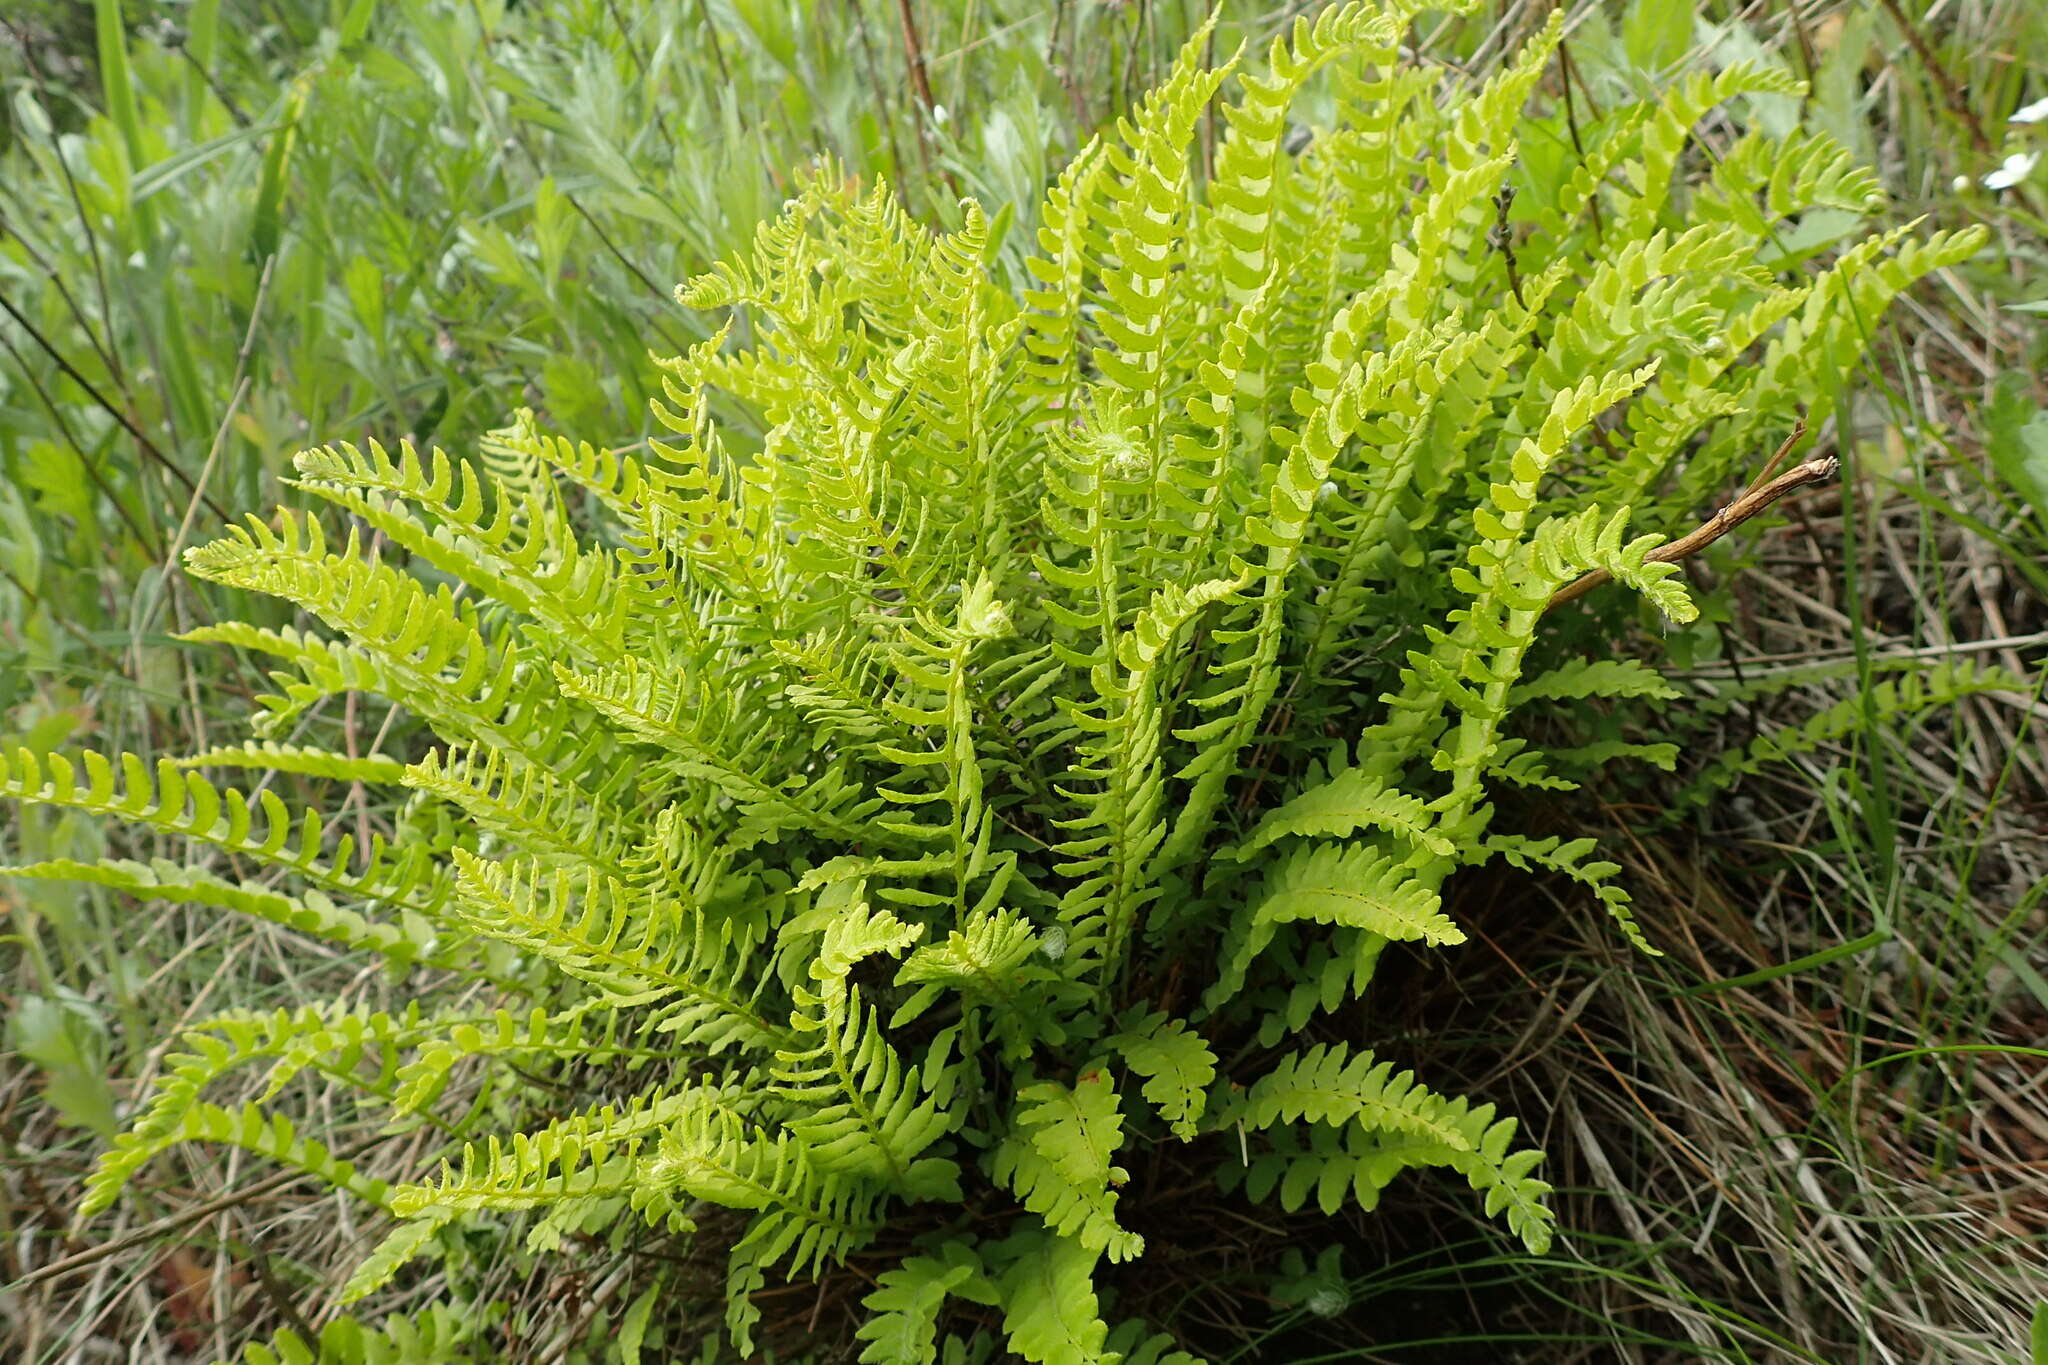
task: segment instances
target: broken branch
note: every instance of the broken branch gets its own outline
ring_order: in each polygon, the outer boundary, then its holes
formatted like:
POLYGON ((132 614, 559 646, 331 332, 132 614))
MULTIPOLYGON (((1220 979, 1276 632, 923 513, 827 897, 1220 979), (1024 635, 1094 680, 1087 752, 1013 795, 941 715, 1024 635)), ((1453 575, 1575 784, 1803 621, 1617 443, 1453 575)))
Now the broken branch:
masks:
MULTIPOLYGON (((1839 458, 1831 455, 1803 463, 1764 483, 1752 486, 1689 534, 1652 551, 1645 557, 1648 562, 1677 562, 1699 552, 1787 495, 1806 487, 1832 480, 1839 470, 1839 458)), ((1571 602, 1609 581, 1612 576, 1605 570, 1591 570, 1553 595, 1545 608, 1546 612, 1571 602)))

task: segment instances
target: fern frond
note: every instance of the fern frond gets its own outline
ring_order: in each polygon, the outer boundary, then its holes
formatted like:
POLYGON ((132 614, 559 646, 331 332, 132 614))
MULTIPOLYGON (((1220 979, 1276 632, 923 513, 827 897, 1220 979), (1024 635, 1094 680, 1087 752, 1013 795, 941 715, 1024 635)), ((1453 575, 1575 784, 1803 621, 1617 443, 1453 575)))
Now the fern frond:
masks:
POLYGON ((241 1365, 465 1365, 478 1358, 467 1349, 477 1338, 481 1325, 473 1315, 436 1303, 409 1316, 391 1315, 375 1327, 345 1316, 329 1320, 311 1342, 290 1329, 279 1330, 265 1343, 252 1343, 242 1348, 241 1365))
POLYGON ((1353 3, 1327 8, 1313 20, 1298 15, 1290 33, 1271 40, 1264 74, 1243 74, 1239 99, 1223 107, 1228 130, 1217 155, 1204 226, 1222 241, 1224 280, 1239 302, 1261 287, 1271 271, 1276 188, 1290 172, 1282 147, 1288 110, 1301 89, 1323 65, 1360 49, 1383 50, 1399 37, 1397 21, 1378 4, 1353 3))
POLYGON ((1079 969, 1098 971, 1098 985, 1112 988, 1125 963, 1129 941, 1147 907, 1159 893, 1150 882, 1150 862, 1168 833, 1163 813, 1166 779, 1159 760, 1168 718, 1156 684, 1161 664, 1181 633, 1209 606, 1235 598, 1244 585, 1243 575, 1184 587, 1170 584, 1156 591, 1121 638, 1104 621, 1103 649, 1114 649, 1114 661, 1097 658, 1089 668, 1102 703, 1098 709, 1069 702, 1063 708, 1071 721, 1096 736, 1080 744, 1082 759, 1072 778, 1100 789, 1061 788, 1083 814, 1057 823, 1076 836, 1054 847, 1066 859, 1059 868, 1063 875, 1080 879, 1063 899, 1059 911, 1071 935, 1070 950, 1079 969))
POLYGON ((1585 862, 1585 856, 1596 848, 1596 841, 1590 837, 1567 841, 1556 835, 1541 840, 1495 833, 1486 838, 1484 850, 1497 854, 1518 868, 1539 867, 1563 874, 1591 889, 1633 945, 1648 956, 1663 955, 1646 940, 1632 914, 1632 900, 1626 889, 1608 880, 1621 870, 1618 864, 1606 861, 1585 862))
POLYGON ((1594 697, 1625 698, 1647 697, 1668 700, 1682 694, 1652 669, 1638 660, 1623 658, 1591 659, 1580 657, 1519 682, 1509 694, 1509 705, 1514 708, 1535 700, 1581 700, 1594 697))
POLYGON ((1109 346, 1095 348, 1092 359, 1106 384, 1128 398, 1151 461, 1157 459, 1160 420, 1166 409, 1165 364, 1171 283, 1184 262, 1191 182, 1189 144, 1197 117, 1236 65, 1235 54, 1213 69, 1203 62, 1213 17, 1190 36, 1166 78, 1118 128, 1121 140, 1104 150, 1113 174, 1100 182, 1093 217, 1108 230, 1090 244, 1096 277, 1107 305, 1095 318, 1109 346))
POLYGON ((871 809, 817 801, 818 791, 837 796, 828 784, 813 784, 810 791, 796 792, 763 780, 721 752, 716 739, 701 735, 691 711, 692 690, 660 677, 656 671, 628 659, 613 669, 589 674, 559 668, 556 677, 564 695, 582 701, 632 739, 664 750, 683 776, 711 779, 740 803, 748 818, 766 833, 785 828, 823 828, 851 841, 863 834, 862 819, 871 809))
POLYGON ((523 1017, 500 1008, 487 1016, 436 1022, 431 1034, 419 1039, 414 1056, 398 1066, 393 1076, 392 1107, 397 1115, 418 1113, 438 1097, 458 1062, 474 1057, 546 1058, 563 1061, 622 1062, 633 1069, 665 1059, 666 1051, 619 1037, 626 1026, 619 1014, 603 1012, 596 1001, 552 1012, 536 1005, 523 1017))
POLYGON ((1037 239, 1041 254, 1026 258, 1026 270, 1040 287, 1021 296, 1029 309, 1021 342, 1032 358, 1024 386, 1041 411, 1054 412, 1070 408, 1081 377, 1083 351, 1079 341, 1093 203, 1109 166, 1098 138, 1083 146, 1051 186, 1041 207, 1037 239))
POLYGON ((201 579, 281 597, 348 636, 376 675, 379 691, 458 735, 490 738, 510 748, 521 749, 517 733, 487 724, 496 716, 479 716, 472 705, 451 705, 451 700, 484 697, 511 660, 484 640, 471 605, 460 604, 446 587, 430 592, 416 579, 368 556, 354 532, 339 551, 330 552, 318 522, 280 511, 277 531, 253 518, 222 539, 186 551, 186 569, 201 579))
POLYGON ((1268 878, 1252 913, 1254 919, 1278 924, 1300 920, 1363 929, 1394 940, 1415 939, 1434 944, 1462 943, 1464 936, 1439 910, 1437 894, 1417 885, 1403 867, 1378 849, 1360 845, 1327 844, 1299 850, 1284 857, 1268 878))
POLYGON ((436 450, 425 460, 408 442, 395 457, 373 440, 366 450, 347 444, 306 451, 294 458, 298 486, 352 512, 422 562, 465 583, 497 602, 546 623, 552 637, 600 660, 621 656, 624 613, 633 605, 632 578, 615 575, 603 556, 582 554, 548 484, 521 494, 436 450), (431 527, 414 509, 440 524, 431 527))
POLYGON ((1332 1127, 1318 1125, 1303 1131, 1283 1130, 1270 1136, 1270 1146, 1242 1169, 1243 1189, 1252 1200, 1272 1200, 1291 1213, 1312 1200, 1327 1216, 1337 1213, 1348 1197, 1367 1211, 1377 1208, 1381 1192, 1405 1170, 1441 1166, 1458 1171, 1484 1197, 1487 1216, 1505 1216, 1510 1228, 1534 1254, 1543 1255, 1551 1243, 1555 1218, 1546 1201, 1552 1187, 1529 1173, 1543 1158, 1539 1149, 1508 1150, 1518 1126, 1513 1118, 1495 1120, 1492 1105, 1474 1107, 1459 1123, 1467 1145, 1457 1148, 1425 1137, 1374 1131, 1360 1126, 1332 1127))
POLYGON ((623 876, 623 851, 618 846, 619 812, 599 793, 589 791, 548 771, 522 765, 486 744, 431 752, 405 770, 404 785, 458 806, 478 828, 534 855, 572 867, 588 867, 612 876, 623 876))
POLYGON ((1404 367, 1399 359, 1350 367, 1325 398, 1311 404, 1298 439, 1269 474, 1264 508, 1244 528, 1251 543, 1266 550, 1256 621, 1230 637, 1231 652, 1214 669, 1214 687, 1196 703, 1214 718, 1175 733, 1198 746, 1196 753, 1177 775, 1191 783, 1181 810, 1160 852, 1156 874, 1170 871, 1189 858, 1210 829, 1228 783, 1236 775, 1240 755, 1262 721, 1278 684, 1277 664, 1290 582, 1312 521, 1312 508, 1329 472, 1371 402, 1382 393, 1391 376, 1404 367))
POLYGON ((1670 87, 1642 131, 1638 157, 1628 163, 1624 171, 1632 192, 1615 230, 1639 236, 1656 222, 1666 201, 1681 151, 1689 140, 1693 126, 1711 109, 1741 94, 1765 93, 1795 95, 1804 93, 1804 84, 1778 70, 1736 61, 1717 73, 1699 72, 1670 87))
POLYGON ((898 986, 916 987, 893 1012, 888 1027, 897 1029, 921 1017, 950 990, 974 1007, 972 1016, 985 1021, 1007 1060, 1020 1060, 1045 1039, 1064 1037, 1066 1030, 1064 1003, 1070 995, 1067 978, 1052 966, 1044 952, 1041 936, 1021 912, 1011 909, 971 910, 964 928, 951 932, 944 941, 918 947, 907 956, 895 979, 898 986))
MULTIPOLYGON (((252 797, 235 788, 222 788, 166 759, 153 770, 135 755, 82 751, 75 762, 57 753, 39 756, 21 748, 10 758, 0 754, 0 795, 28 804, 60 807, 112 817, 207 844, 233 855, 280 867, 332 896, 412 910, 432 920, 438 913, 442 894, 421 849, 395 853, 376 835, 359 871, 349 870, 355 852, 353 838, 343 834, 331 853, 324 850, 320 814, 310 808, 295 816, 275 792, 259 787, 252 797)), ((269 917, 295 914, 287 899, 253 891, 236 903, 229 883, 181 869, 160 870, 127 863, 94 875, 96 880, 138 891, 163 891, 171 899, 199 899, 269 917)), ((383 935, 367 927, 355 928, 347 913, 314 906, 304 925, 316 933, 321 926, 361 936, 364 946, 373 946, 383 935)), ((61 861, 41 864, 57 876, 61 861)))
POLYGON ((1831 208, 1862 214, 1883 209, 1886 199, 1878 177, 1855 160, 1852 153, 1825 129, 1800 129, 1780 139, 1756 129, 1748 132, 1716 160, 1708 182, 1691 200, 1689 213, 1705 222, 1730 222, 1759 238, 1766 236, 1777 223, 1813 208, 1831 208))
POLYGON ((1284 925, 1301 921, 1357 931, 1378 940, 1418 940, 1439 945, 1464 942, 1464 934, 1441 912, 1439 895, 1417 871, 1374 846, 1332 844, 1303 846, 1285 854, 1248 905, 1234 916, 1225 937, 1219 971, 1203 1000, 1212 1012, 1238 993, 1250 969, 1284 925))
POLYGON ((756 1216, 732 1250, 728 1275, 728 1328, 741 1351, 752 1351, 751 1330, 760 1313, 749 1295, 764 1283, 766 1268, 787 1261, 793 1274, 841 1258, 870 1239, 880 1227, 874 1194, 858 1182, 826 1179, 810 1162, 807 1145, 791 1134, 754 1129, 726 1098, 704 1089, 683 1092, 684 1106, 662 1137, 659 1153, 646 1172, 655 1185, 731 1208, 754 1211, 756 1216))
POLYGON ((991 1176, 1014 1191, 1060 1240, 1070 1239, 1085 1250, 1120 1262, 1143 1253, 1144 1239, 1116 1225, 1116 1188, 1128 1181, 1128 1173, 1112 1161, 1123 1140, 1122 1119, 1113 1085, 1103 1072, 1093 1071, 1081 1076, 1072 1088, 1049 1080, 1019 1091, 1012 1136, 996 1148, 991 1161, 991 1176))
POLYGON ((823 1171, 856 1173, 916 1199, 959 1199, 958 1164, 948 1159, 920 1155, 948 1132, 955 1120, 925 1093, 917 1066, 907 1066, 883 1034, 877 1013, 848 982, 848 973, 866 957, 901 953, 921 930, 858 902, 828 923, 810 971, 814 986, 797 990, 789 1029, 797 1044, 779 1052, 772 1073, 776 1091, 796 1106, 787 1129, 807 1146, 810 1160, 823 1171))
POLYGON ((405 770, 405 762, 382 755, 351 756, 347 754, 271 741, 261 741, 233 746, 216 747, 172 760, 181 768, 214 767, 259 768, 272 772, 293 773, 345 782, 392 784, 399 782, 405 770))
MULTIPOLYGON (((162 1147, 187 1142, 205 1142, 234 1146, 311 1175, 326 1185, 344 1190, 376 1208, 391 1208, 391 1187, 383 1180, 360 1173, 353 1162, 336 1157, 319 1140, 300 1136, 284 1114, 267 1113, 252 1101, 237 1111, 195 1099, 178 1110, 175 1121, 153 1139, 162 1147)), ((96 1172, 86 1208, 93 1212, 110 1204, 118 1188, 141 1163, 133 1158, 134 1149, 117 1145, 96 1172)))
POLYGON ((457 848, 454 913, 472 932, 511 944, 600 989, 615 1006, 679 999, 685 1007, 664 1026, 713 1050, 734 1044, 763 1048, 788 1045, 790 1035, 758 1014, 754 999, 765 983, 743 986, 748 958, 708 916, 690 913, 691 907, 637 890, 619 880, 589 870, 580 878, 563 868, 547 869, 533 859, 496 864, 457 848))
POLYGON ((459 954, 436 950, 436 938, 423 922, 379 923, 335 903, 317 889, 294 897, 256 885, 231 881, 160 858, 145 863, 123 859, 104 859, 90 863, 66 858, 0 867, 0 877, 62 880, 107 886, 140 899, 210 906, 252 916, 349 949, 372 952, 401 968, 419 965, 476 973, 477 966, 459 954))
MULTIPOLYGON (((533 1133, 516 1134, 509 1145, 492 1136, 484 1147, 465 1143, 459 1168, 444 1162, 438 1180, 393 1190, 391 1210, 412 1221, 394 1230, 364 1263, 346 1289, 347 1302, 375 1291, 431 1241, 438 1230, 460 1214, 480 1210, 548 1209, 550 1218, 601 1197, 620 1200, 652 1224, 680 1233, 694 1227, 662 1182, 645 1179, 646 1148, 696 1098, 692 1093, 658 1094, 637 1096, 624 1111, 607 1106, 559 1121, 533 1133)), ((535 1227, 535 1240, 543 1241, 552 1224, 545 1218, 535 1227)))
POLYGON ((1231 855, 1240 861, 1286 837, 1344 838, 1366 828, 1398 836, 1438 856, 1450 856, 1455 846, 1433 828, 1434 818, 1422 799, 1394 790, 1355 767, 1341 769, 1326 780, 1312 783, 1300 794, 1269 813, 1231 855))
POLYGON ((1117 1357, 1103 1349, 1109 1329, 1100 1316, 1100 1308, 1093 1284, 1093 1270, 1101 1254, 1072 1239, 1042 1233, 1026 1239, 1026 1246, 999 1279, 1003 1326, 1010 1349, 1032 1365, 1116 1365, 1117 1357))
POLYGON ((928 1256, 914 1256, 876 1276, 876 1288, 861 1301, 869 1315, 856 1334, 864 1342, 859 1359, 862 1365, 932 1365, 938 1354, 937 1329, 945 1298, 974 1282, 983 1286, 982 1295, 993 1295, 981 1268, 973 1259, 943 1260, 928 1256))
POLYGON ((406 1266, 423 1254, 455 1216, 455 1210, 432 1210, 422 1216, 405 1221, 389 1233, 357 1265, 337 1297, 342 1304, 354 1304, 383 1288, 406 1266))
POLYGON ((1457 1151, 1471 1150, 1472 1141, 1464 1129, 1471 1107, 1468 1101, 1441 1097, 1420 1084, 1411 1071, 1395 1071, 1392 1063, 1377 1060, 1370 1051, 1353 1052, 1346 1045, 1317 1044, 1300 1053, 1288 1054, 1249 1087, 1241 1098, 1218 1116, 1216 1127, 1239 1124, 1253 1131, 1303 1119, 1332 1126, 1356 1123, 1370 1129, 1424 1138, 1457 1151))
MULTIPOLYGON (((217 1122, 199 1116, 204 1089, 231 1071, 266 1060, 273 1064, 260 1104, 275 1096, 294 1075, 317 1063, 330 1079, 341 1080, 377 1099, 389 1098, 391 1071, 398 1053, 438 1026, 421 1019, 416 1009, 400 1017, 361 1008, 311 1007, 267 1013, 230 1012, 192 1027, 180 1041, 192 1050, 167 1055, 148 1106, 98 1162, 87 1182, 83 1210, 90 1214, 111 1206, 126 1183, 157 1154, 180 1142, 200 1138, 216 1141, 217 1122), (366 1076, 356 1065, 366 1052, 377 1057, 377 1070, 366 1076)), ((273 1146, 289 1148, 289 1138, 273 1146)))
POLYGON ((1105 1045, 1115 1051, 1132 1072, 1146 1079, 1140 1090, 1181 1139, 1193 1140, 1216 1073, 1217 1059, 1204 1039, 1187 1028, 1184 1021, 1155 1013, 1131 1022, 1124 1030, 1105 1039, 1105 1045))

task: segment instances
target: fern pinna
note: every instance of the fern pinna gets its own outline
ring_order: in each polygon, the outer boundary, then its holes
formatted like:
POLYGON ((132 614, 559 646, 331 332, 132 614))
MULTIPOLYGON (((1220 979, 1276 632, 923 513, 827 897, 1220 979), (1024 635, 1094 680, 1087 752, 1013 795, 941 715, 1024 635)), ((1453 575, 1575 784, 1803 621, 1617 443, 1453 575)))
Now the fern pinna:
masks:
MULTIPOLYGON (((1402 55, 1410 2, 1335 7, 1272 44, 1262 66, 1205 62, 1206 31, 1127 120, 1078 155, 1043 200, 1027 288, 1008 288, 982 212, 940 236, 824 169, 731 261, 679 291, 730 325, 664 367, 666 439, 630 455, 572 443, 523 415, 474 459, 342 445, 299 456, 297 485, 354 529, 284 513, 188 553, 190 573, 291 602, 307 629, 220 625, 193 634, 276 660, 250 745, 149 768, 131 757, 17 755, 0 772, 11 797, 134 821, 190 842, 187 859, 8 868, 245 912, 418 974, 420 1005, 400 1017, 340 1005, 214 1019, 193 1031, 139 1120, 99 1165, 93 1210, 171 1143, 228 1142, 316 1173, 396 1220, 344 1295, 361 1300, 481 1218, 526 1214, 532 1248, 639 1224, 728 1241, 726 1337, 753 1352, 763 1287, 857 1260, 867 1281, 861 1360, 914 1363, 1008 1349, 1035 1363, 1158 1358, 1167 1340, 1115 1314, 1107 1266, 1142 1257, 1143 1153, 1182 1143, 1226 1191, 1332 1214, 1418 1166, 1453 1171, 1533 1250, 1554 1235, 1537 1157, 1492 1105, 1446 1094, 1357 1038, 1357 1010, 1389 943, 1460 944, 1447 879, 1488 859, 1580 879, 1639 943, 1627 898, 1587 845, 1494 830, 1494 799, 1655 745, 1545 754, 1512 724, 1527 709, 1663 689, 1646 667, 1573 657, 1542 624, 1553 592, 1598 568, 1659 614, 1694 614, 1675 567, 1648 557, 1800 418, 1816 432, 1878 309, 1916 277, 1971 252, 1974 235, 1874 235, 1817 262, 1786 254, 1781 228, 1878 208, 1876 184, 1823 134, 1746 135, 1687 186, 1677 170, 1707 111, 1790 82, 1738 64, 1563 134, 1545 84, 1559 20, 1477 84, 1402 55), (440 1170, 397 1185, 359 1171, 265 1106, 306 1071, 448 1135, 440 1170), (484 1133, 503 1105, 440 1106, 453 1075, 604 1077, 591 1106, 521 1133, 484 1133), (362 846, 233 772, 253 767, 394 792, 402 834, 362 846), (433 735, 415 762, 288 743, 331 697, 380 696, 433 735), (229 1071, 268 1066, 264 1097, 232 1109, 204 1097, 229 1071), (1312 88, 1331 122, 1292 152, 1290 110, 1312 88), (1220 104, 1212 161, 1198 131, 1220 104)), ((289 1333, 250 1357, 314 1358, 289 1333)))

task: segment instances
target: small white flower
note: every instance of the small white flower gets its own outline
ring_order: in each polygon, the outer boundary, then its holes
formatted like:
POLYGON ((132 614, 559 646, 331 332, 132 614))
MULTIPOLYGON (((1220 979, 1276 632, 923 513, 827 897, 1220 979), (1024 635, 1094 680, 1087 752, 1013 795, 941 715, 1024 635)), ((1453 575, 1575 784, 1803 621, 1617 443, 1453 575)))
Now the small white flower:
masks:
POLYGON ((2048 96, 2021 108, 2010 117, 2009 122, 2022 124, 2048 122, 2048 96))
POLYGON ((1985 176, 1981 182, 1986 189, 2003 190, 2019 184, 2029 177, 2040 159, 2040 154, 2035 151, 2008 155, 1999 169, 1985 176))
POLYGON ((949 113, 942 104, 934 104, 931 109, 931 117, 936 125, 945 126, 949 121, 949 113))
POLYGON ((1951 182, 1952 192, 1961 193, 1968 190, 1972 184, 1971 176, 1963 175, 1956 175, 1951 182))
POLYGON ((1039 949, 1043 956, 1050 961, 1057 962, 1063 958, 1068 946, 1068 936, 1066 928, 1058 923, 1047 927, 1040 937, 1039 949))

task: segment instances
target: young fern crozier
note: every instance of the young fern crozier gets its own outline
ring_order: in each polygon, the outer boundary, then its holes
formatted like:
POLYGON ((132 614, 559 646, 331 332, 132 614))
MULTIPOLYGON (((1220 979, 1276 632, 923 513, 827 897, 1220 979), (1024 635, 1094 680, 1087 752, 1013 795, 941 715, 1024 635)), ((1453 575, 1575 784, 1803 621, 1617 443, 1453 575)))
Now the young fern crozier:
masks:
POLYGON ((1388 943, 1461 944, 1451 875, 1488 860, 1575 877, 1646 948, 1625 896, 1588 844, 1495 829, 1502 791, 1563 788, 1606 755, 1663 756, 1653 743, 1547 755, 1515 729, 1530 709, 1667 692, 1650 668, 1604 657, 1626 592, 1675 622, 1695 614, 1676 565, 1653 558, 1800 419, 1816 432, 1877 311, 1916 277, 1973 251, 1975 234, 1867 237, 1822 266, 1788 262, 1775 234, 1807 213, 1878 208, 1876 183, 1823 134, 1748 134, 1685 187, 1689 130, 1710 108, 1792 84, 1741 64, 1601 116, 1572 144, 1542 87, 1561 33, 1558 17, 1478 84, 1401 55, 1410 2, 1334 7, 1248 61, 1205 62, 1206 30, 1115 134, 1086 147, 1045 196, 1027 289, 1006 288, 981 210, 940 236, 825 169, 733 260, 680 290, 684 305, 745 321, 664 364, 666 439, 633 456, 571 443, 522 414, 476 462, 373 445, 302 454, 297 487, 337 508, 351 530, 284 513, 187 554, 190 573, 291 602, 309 628, 196 631, 276 660, 255 733, 284 742, 342 693, 382 697, 432 734, 415 760, 262 742, 152 769, 129 757, 18 755, 0 771, 8 796, 133 821, 191 842, 189 860, 8 868, 246 912, 419 974, 421 1005, 399 1017, 338 1005, 204 1022, 93 1181, 91 1212, 171 1143, 224 1141, 318 1174, 397 1221, 346 1291, 361 1300, 483 1219, 526 1214, 533 1249, 642 1225, 728 1242, 725 1330, 737 1352, 756 1350, 762 1288, 862 1258, 861 1360, 910 1364, 1007 1348, 1035 1363, 1158 1358, 1163 1341, 1116 1312, 1112 1266, 1152 1254, 1139 1227, 1149 1151, 1178 1145, 1232 1197, 1369 1210, 1403 1170, 1446 1168, 1535 1252, 1554 1236, 1538 1159, 1492 1105, 1449 1094, 1361 1042, 1358 1010, 1388 943), (393 1185, 358 1172, 266 1108, 281 1086, 307 1072, 449 1135, 439 1172, 393 1185), (480 1068, 606 1081, 587 1107, 521 1133, 488 1131, 501 1106, 439 1107, 451 1075, 480 1068), (250 766, 393 792, 405 834, 328 846, 322 816, 224 778, 250 766), (231 1071, 265 1065, 268 1093, 238 1110, 202 1098, 231 1071), (1291 111, 1314 88, 1335 121, 1289 153, 1291 111), (1545 620, 1554 594, 1594 570, 1618 585, 1545 620), (1205 176, 1196 129, 1216 102, 1223 135, 1205 176))

